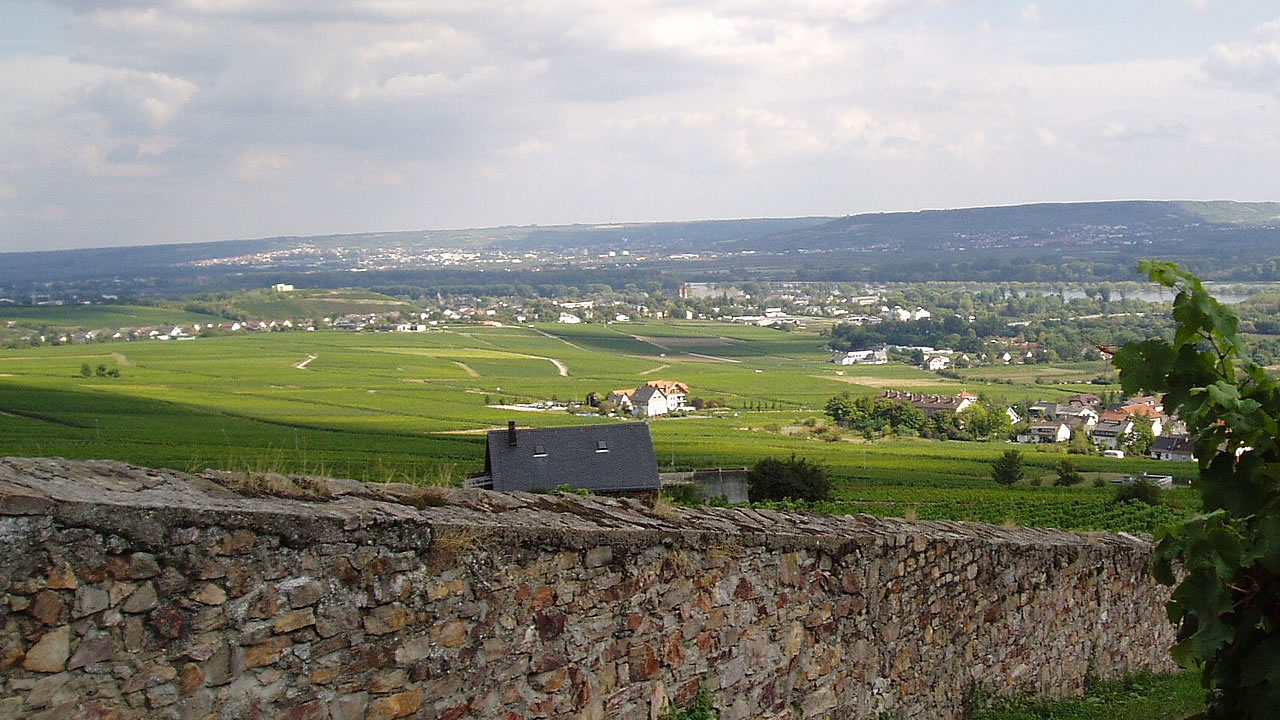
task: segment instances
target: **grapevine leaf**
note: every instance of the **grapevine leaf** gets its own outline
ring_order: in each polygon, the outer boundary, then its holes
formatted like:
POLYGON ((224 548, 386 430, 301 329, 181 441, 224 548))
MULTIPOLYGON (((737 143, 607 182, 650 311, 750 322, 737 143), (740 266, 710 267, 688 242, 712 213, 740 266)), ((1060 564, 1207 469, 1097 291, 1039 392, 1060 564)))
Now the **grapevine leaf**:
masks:
POLYGON ((1242 668, 1240 680, 1243 685, 1256 685, 1263 682, 1280 683, 1280 637, 1274 636, 1263 640, 1247 654, 1241 664, 1242 668))
POLYGON ((1257 522, 1254 533, 1255 543, 1250 557, 1267 570, 1273 573, 1280 573, 1280 514, 1273 512, 1264 516, 1257 522))
POLYGON ((1274 717, 1275 710, 1280 704, 1280 684, 1272 683, 1251 688, 1249 694, 1242 703, 1242 710, 1248 714, 1242 717, 1261 718, 1269 718, 1274 717))
POLYGON ((1202 684, 1209 689, 1207 717, 1252 720, 1274 717, 1280 704, 1280 618, 1274 601, 1280 582, 1280 416, 1280 385, 1275 376, 1252 362, 1243 361, 1239 316, 1211 296, 1198 278, 1168 261, 1143 261, 1138 268, 1160 285, 1178 290, 1172 309, 1176 326, 1171 344, 1158 339, 1127 344, 1114 355, 1124 392, 1163 392, 1165 411, 1179 415, 1193 434, 1201 472, 1196 484, 1206 513, 1185 519, 1178 527, 1158 533, 1152 573, 1161 583, 1178 583, 1167 605, 1169 619, 1178 626, 1179 643, 1171 650, 1175 660, 1186 668, 1200 667, 1202 684))
POLYGON ((1147 390, 1164 387, 1174 356, 1173 348, 1167 343, 1161 340, 1147 340, 1142 342, 1126 344, 1118 351, 1113 360, 1113 364, 1119 369, 1122 387, 1126 393, 1133 394, 1147 390))
POLYGON ((1224 408, 1239 408, 1240 400, 1239 390, 1235 386, 1224 381, 1220 381, 1207 387, 1206 390, 1211 400, 1215 403, 1224 408))
POLYGON ((1215 552, 1213 558, 1215 569, 1219 578, 1229 580, 1234 576, 1239 565, 1243 554, 1243 548, 1240 537, 1232 528, 1224 527, 1212 529, 1206 536, 1205 541, 1215 552))

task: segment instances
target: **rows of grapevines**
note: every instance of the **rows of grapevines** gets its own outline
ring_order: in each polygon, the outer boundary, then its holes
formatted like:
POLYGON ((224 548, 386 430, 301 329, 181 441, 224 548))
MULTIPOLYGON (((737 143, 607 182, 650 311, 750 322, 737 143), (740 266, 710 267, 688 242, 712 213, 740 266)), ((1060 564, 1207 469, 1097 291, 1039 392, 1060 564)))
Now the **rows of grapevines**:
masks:
POLYGON ((1115 503, 1108 493, 1019 494, 935 489, 896 494, 891 490, 859 494, 875 496, 858 499, 809 503, 790 500, 755 503, 756 507, 781 510, 814 512, 824 514, 867 514, 885 517, 913 517, 920 520, 950 520, 1078 530, 1142 533, 1154 533, 1156 529, 1189 515, 1191 510, 1167 504, 1152 505, 1136 502, 1115 503))

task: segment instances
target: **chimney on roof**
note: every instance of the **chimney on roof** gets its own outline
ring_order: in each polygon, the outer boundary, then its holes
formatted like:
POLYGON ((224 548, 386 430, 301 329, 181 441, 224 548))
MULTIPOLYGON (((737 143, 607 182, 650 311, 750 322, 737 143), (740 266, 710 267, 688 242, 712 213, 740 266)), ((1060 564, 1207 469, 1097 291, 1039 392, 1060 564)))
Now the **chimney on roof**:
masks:
POLYGON ((507 443, 509 447, 517 447, 516 430, 516 421, 508 421, 507 432, 507 443))

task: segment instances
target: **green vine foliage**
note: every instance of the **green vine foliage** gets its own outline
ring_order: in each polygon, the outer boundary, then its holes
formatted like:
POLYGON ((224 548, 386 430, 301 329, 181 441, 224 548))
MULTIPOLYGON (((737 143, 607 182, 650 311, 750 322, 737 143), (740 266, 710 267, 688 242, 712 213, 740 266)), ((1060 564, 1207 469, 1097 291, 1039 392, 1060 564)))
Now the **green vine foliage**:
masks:
POLYGON ((1203 500, 1203 512, 1157 533, 1155 576, 1162 584, 1177 585, 1167 608, 1179 632, 1172 658, 1185 667, 1201 669, 1203 685, 1209 689, 1207 718, 1259 720, 1280 714, 1280 444, 1280 387, 1264 368, 1242 357, 1238 317, 1209 294, 1197 277, 1166 261, 1144 261, 1138 268, 1158 284, 1178 290, 1172 311, 1176 326, 1173 342, 1158 339, 1126 344, 1114 357, 1125 393, 1163 392, 1166 411, 1179 413, 1195 436, 1195 449, 1200 469, 1197 485, 1203 500))

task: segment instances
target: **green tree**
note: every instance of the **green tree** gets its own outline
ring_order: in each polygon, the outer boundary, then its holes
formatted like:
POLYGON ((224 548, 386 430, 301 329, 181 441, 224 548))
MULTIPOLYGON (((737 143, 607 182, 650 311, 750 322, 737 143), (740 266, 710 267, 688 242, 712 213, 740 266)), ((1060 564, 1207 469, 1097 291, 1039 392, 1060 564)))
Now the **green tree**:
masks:
POLYGON ((998 484, 1009 486, 1023 479, 1024 473, 1021 453, 1017 450, 1011 449, 1006 451, 992 463, 991 476, 998 484))
POLYGON ((1006 436, 1013 425, 1004 407, 988 406, 979 403, 975 403, 958 414, 961 424, 969 430, 975 438, 988 439, 994 436, 1006 436))
POLYGON ((86 377, 91 377, 93 372, 91 367, 86 363, 82 363, 80 371, 81 376, 86 377))
POLYGON ((831 484, 826 471, 822 466, 792 455, 790 459, 765 458, 757 462, 748 473, 749 496, 753 500, 781 500, 789 498, 797 500, 816 501, 830 499, 831 484))
POLYGON ((997 437, 1003 438, 1008 436, 1012 429, 1013 424, 1005 406, 990 406, 988 409, 988 438, 997 437))
POLYGON ((865 403, 854 397, 846 391, 829 399, 824 407, 824 413, 837 423, 859 428, 865 423, 867 413, 865 403))
POLYGON ((896 434, 912 433, 917 434, 924 429, 927 417, 923 411, 908 403, 885 399, 876 403, 875 410, 875 415, 883 421, 882 427, 886 425, 896 434))
POLYGON ((1076 468, 1074 461, 1069 458, 1063 458, 1059 463, 1056 468, 1057 477, 1054 484, 1058 486, 1072 486, 1081 483, 1084 479, 1080 472, 1076 468))
POLYGON ((1144 456, 1148 454, 1155 438, 1150 418, 1135 415, 1132 419, 1134 423, 1133 431, 1123 438, 1121 447, 1127 455, 1138 456, 1144 456))
POLYGON ((1154 574, 1161 583, 1176 586, 1169 603, 1169 617, 1177 625, 1179 641, 1172 650, 1173 659, 1187 668, 1200 668, 1203 684, 1209 689, 1207 718, 1253 720, 1273 717, 1280 700, 1280 481, 1280 384, 1263 367, 1243 357, 1238 317, 1209 294, 1198 278, 1168 262, 1144 261, 1138 268, 1160 285, 1178 290, 1172 307, 1176 328, 1171 340, 1155 339, 1125 344, 1113 358, 1125 393, 1163 392, 1165 410, 1180 415, 1196 439, 1202 512, 1158 532, 1154 574))
POLYGON ((1092 454, 1094 448, 1087 432, 1081 427, 1077 427, 1072 430, 1068 446, 1068 452, 1072 454, 1092 454))

